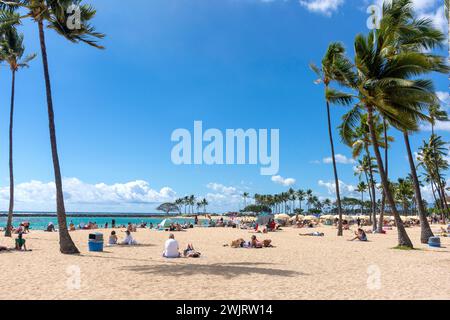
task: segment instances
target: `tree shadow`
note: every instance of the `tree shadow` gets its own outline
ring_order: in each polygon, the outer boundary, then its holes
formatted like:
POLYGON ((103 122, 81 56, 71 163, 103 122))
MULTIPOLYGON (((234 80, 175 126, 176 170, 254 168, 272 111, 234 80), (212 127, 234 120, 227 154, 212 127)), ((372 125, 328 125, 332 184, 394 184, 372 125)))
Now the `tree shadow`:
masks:
POLYGON ((154 265, 149 265, 129 266, 120 268, 121 270, 137 272, 143 274, 161 274, 169 277, 174 276, 208 275, 221 276, 224 278, 229 279, 233 278, 237 276, 252 275, 258 274, 263 275, 281 277, 293 277, 306 274, 301 272, 264 267, 257 267, 260 266, 272 265, 268 263, 238 263, 225 263, 203 264, 175 264, 171 263, 154 265))

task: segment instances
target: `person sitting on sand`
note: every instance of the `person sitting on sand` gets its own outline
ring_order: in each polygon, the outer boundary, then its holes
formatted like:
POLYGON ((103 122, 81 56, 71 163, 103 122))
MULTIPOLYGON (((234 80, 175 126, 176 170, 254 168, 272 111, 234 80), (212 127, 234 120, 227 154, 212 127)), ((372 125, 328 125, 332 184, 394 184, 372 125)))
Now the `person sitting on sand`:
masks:
POLYGON ((75 226, 72 221, 71 223, 70 221, 69 227, 69 231, 75 231, 76 229, 75 230, 75 226))
POLYGON ((312 232, 314 233, 298 234, 301 236, 308 236, 319 237, 323 237, 324 235, 324 233, 318 232, 312 232))
POLYGON ((127 230, 125 233, 126 233, 126 238, 119 244, 122 245, 136 245, 138 244, 136 240, 132 237, 131 232, 127 230))
POLYGON ((118 238, 115 231, 112 231, 110 236, 109 239, 108 244, 111 245, 116 245, 118 242, 118 238))
POLYGON ((365 242, 368 241, 367 236, 364 230, 360 228, 355 233, 355 237, 348 241, 352 241, 357 240, 365 242))
POLYGON ((170 234, 169 237, 169 238, 165 243, 165 247, 163 253, 163 257, 168 258, 179 258, 181 255, 179 251, 179 245, 177 240, 175 240, 175 238, 174 234, 170 234))
POLYGON ((131 223, 132 222, 129 222, 127 227, 127 231, 132 232, 133 232, 133 227, 131 223))
POLYGON ((187 249, 185 249, 183 253, 184 257, 191 258, 199 258, 201 254, 201 253, 195 250, 192 244, 188 244, 187 249))
POLYGON ((54 224, 51 222, 50 222, 47 227, 46 232, 55 232, 56 230, 54 224))
POLYGON ((26 241, 27 240, 23 239, 23 233, 19 233, 18 237, 15 241, 15 249, 18 251, 27 251, 26 245, 26 241))

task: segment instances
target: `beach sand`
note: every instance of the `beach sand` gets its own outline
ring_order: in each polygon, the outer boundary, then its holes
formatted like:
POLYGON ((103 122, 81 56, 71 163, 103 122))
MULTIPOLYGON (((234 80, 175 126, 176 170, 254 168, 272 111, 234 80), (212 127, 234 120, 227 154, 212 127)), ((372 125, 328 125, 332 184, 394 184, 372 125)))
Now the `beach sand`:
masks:
MULTIPOLYGON (((166 260, 161 257, 163 245, 168 236, 168 232, 140 229, 133 236, 144 245, 135 247, 106 247, 103 253, 87 252, 88 231, 77 231, 70 234, 83 254, 74 256, 63 255, 59 253, 57 233, 47 233, 35 231, 25 236, 30 252, 10 252, 0 253, 1 268, 0 283, 4 283, 4 290, 0 290, 0 299, 263 299, 289 300, 296 299, 450 299, 450 238, 442 238, 444 248, 432 249, 419 244, 420 228, 409 228, 408 232, 418 249, 413 251, 395 250, 397 234, 395 230, 389 231, 387 235, 369 235, 370 242, 348 242, 353 234, 348 230, 343 238, 338 238, 334 227, 322 227, 314 230, 286 228, 282 231, 265 235, 258 235, 259 239, 272 238, 275 248, 257 249, 234 249, 222 246, 237 238, 249 239, 252 235, 248 231, 228 228, 197 228, 175 234, 182 248, 190 241, 203 255, 198 259, 178 259, 166 260), (299 237, 299 232, 325 231, 326 237, 299 237)), ((0 245, 12 246, 12 240, 0 235, 0 245)), ((105 240, 111 231, 105 230, 105 240)), ((123 238, 123 232, 118 231, 119 237, 123 238)))

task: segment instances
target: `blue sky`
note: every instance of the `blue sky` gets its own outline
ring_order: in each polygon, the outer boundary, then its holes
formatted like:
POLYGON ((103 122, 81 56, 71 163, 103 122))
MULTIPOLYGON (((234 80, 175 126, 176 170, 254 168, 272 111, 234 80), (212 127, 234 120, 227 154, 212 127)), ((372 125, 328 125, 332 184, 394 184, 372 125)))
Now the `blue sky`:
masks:
MULTIPOLYGON (((332 166, 325 161, 330 155, 322 87, 313 84, 315 77, 307 65, 313 61, 319 63, 330 41, 342 41, 352 56, 352 41, 357 33, 366 33, 367 7, 370 1, 350 0, 264 0, 137 0, 129 7, 119 0, 89 1, 99 11, 94 23, 98 30, 107 34, 104 44, 107 50, 97 50, 84 45, 72 45, 48 29, 47 39, 54 96, 59 150, 68 208, 72 211, 154 211, 155 203, 190 194, 209 198, 211 211, 235 210, 242 206, 240 193, 275 193, 285 191, 295 179, 294 188, 312 188, 319 196, 332 198, 332 166), (280 178, 259 175, 259 166, 174 166, 170 157, 172 147, 171 134, 177 127, 192 130, 194 120, 201 120, 206 129, 263 128, 280 130, 280 178)), ((54 210, 52 169, 41 59, 39 54, 29 69, 21 70, 17 77, 15 136, 15 169, 18 210, 54 210)), ((0 210, 7 210, 8 165, 7 160, 7 125, 10 78, 9 70, 3 66, 0 70, 0 103, 2 100, 0 133, 0 210)), ((341 155, 339 170, 345 195, 352 195, 352 185, 357 184, 349 149, 341 144, 335 131, 337 153, 341 155)), ((392 132, 397 139, 392 149, 391 173, 396 177, 408 174, 403 142, 399 134, 392 132)), ((445 27, 440 0, 415 0, 419 14, 433 18, 439 27, 445 27)), ((26 23, 21 29, 24 33, 28 52, 40 53, 36 24, 26 23)), ((448 99, 448 79, 444 76, 434 76, 436 87, 443 99, 448 99)), ((430 133, 426 131, 413 136, 412 143, 415 150, 430 133)), ((336 127, 346 108, 333 107, 333 122, 336 127)), ((442 124, 440 133, 448 140, 450 127, 442 124)))

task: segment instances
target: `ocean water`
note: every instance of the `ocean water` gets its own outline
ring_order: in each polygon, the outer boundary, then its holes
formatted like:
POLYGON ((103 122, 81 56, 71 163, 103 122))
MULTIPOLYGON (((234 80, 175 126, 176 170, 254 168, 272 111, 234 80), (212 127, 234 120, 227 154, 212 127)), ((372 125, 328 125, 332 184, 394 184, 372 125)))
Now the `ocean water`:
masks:
MULTIPOLYGON (((153 223, 155 226, 163 221, 165 218, 164 216, 158 217, 135 217, 131 213, 129 217, 119 217, 121 218, 106 217, 99 214, 100 215, 94 217, 90 215, 87 217, 67 217, 67 223, 73 222, 77 229, 80 224, 86 224, 90 222, 95 222, 101 229, 107 222, 110 228, 113 218, 117 225, 126 225, 130 222, 133 224, 138 224, 145 222, 148 224, 153 223)), ((37 215, 24 217, 16 214, 13 219, 13 226, 17 227, 21 222, 28 221, 30 222, 31 230, 45 230, 51 221, 58 229, 57 217, 51 217, 41 216, 37 215)), ((194 219, 188 218, 175 219, 171 218, 174 222, 182 223, 194 223, 194 219)), ((6 227, 7 219, 6 217, 0 217, 0 227, 6 227)))

